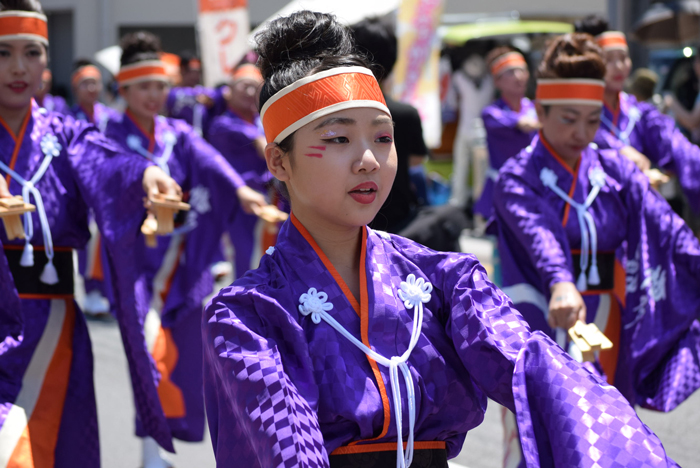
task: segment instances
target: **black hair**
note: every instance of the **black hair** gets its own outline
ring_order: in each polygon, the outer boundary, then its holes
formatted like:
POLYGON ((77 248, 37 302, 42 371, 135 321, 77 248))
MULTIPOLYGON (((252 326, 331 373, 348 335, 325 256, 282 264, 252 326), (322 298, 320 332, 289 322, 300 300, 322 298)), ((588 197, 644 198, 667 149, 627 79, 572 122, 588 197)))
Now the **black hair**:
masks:
MULTIPOLYGON (((363 56, 356 54, 350 30, 336 21, 333 15, 305 10, 293 13, 289 16, 273 20, 266 29, 256 35, 256 51, 259 55, 258 64, 264 79, 259 100, 260 109, 278 91, 302 78, 322 71, 345 66, 358 66, 371 68, 363 56)), ((293 146, 293 133, 279 144, 283 152, 290 152, 293 146)))
POLYGON ((0 11, 24 11, 37 13, 44 14, 44 12, 41 3, 37 0, 0 0, 0 11))
POLYGON ((79 58, 74 62, 73 67, 73 71, 75 71, 82 67, 87 66, 95 66, 94 62, 89 59, 85 58, 79 58))
POLYGON ((195 53, 190 50, 185 50, 178 54, 180 61, 180 67, 184 69, 190 68, 189 67, 189 65, 192 60, 199 60, 199 59, 195 53))
POLYGON ((158 60, 160 57, 161 47, 160 40, 157 36, 145 31, 138 31, 126 35, 121 39, 120 44, 122 49, 121 64, 123 66, 147 60, 158 60))
POLYGON ((587 16, 582 19, 578 20, 574 23, 575 32, 580 33, 587 33, 594 37, 610 30, 608 21, 603 17, 597 14, 593 14, 587 16))
POLYGON ((389 75, 393 69, 398 57, 398 42, 392 26, 388 22, 376 17, 365 19, 351 26, 357 51, 365 56, 374 64, 373 71, 378 81, 381 81, 389 75))

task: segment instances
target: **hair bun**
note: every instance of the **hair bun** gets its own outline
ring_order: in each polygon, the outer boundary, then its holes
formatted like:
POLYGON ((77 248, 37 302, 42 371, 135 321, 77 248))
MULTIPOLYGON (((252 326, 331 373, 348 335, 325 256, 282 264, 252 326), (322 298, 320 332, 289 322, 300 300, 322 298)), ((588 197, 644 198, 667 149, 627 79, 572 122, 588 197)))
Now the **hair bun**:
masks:
POLYGON ((125 65, 143 60, 157 59, 161 51, 160 39, 156 36, 146 31, 139 31, 125 35, 121 40, 120 43, 122 49, 121 66, 125 65))
POLYGON ((287 68, 291 64, 295 62, 320 63, 324 57, 350 55, 353 50, 353 41, 349 29, 337 22, 333 15, 305 10, 292 13, 289 17, 279 18, 271 21, 267 28, 256 35, 256 50, 259 55, 258 65, 265 79, 270 78, 276 70, 287 68))

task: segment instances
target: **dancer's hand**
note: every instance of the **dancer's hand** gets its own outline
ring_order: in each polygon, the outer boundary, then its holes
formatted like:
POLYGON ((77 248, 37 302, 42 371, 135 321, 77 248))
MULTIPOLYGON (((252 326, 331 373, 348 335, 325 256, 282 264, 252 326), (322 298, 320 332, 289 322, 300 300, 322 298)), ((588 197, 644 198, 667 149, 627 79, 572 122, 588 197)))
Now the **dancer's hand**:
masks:
POLYGON ((155 198, 159 195, 166 195, 182 197, 182 191, 179 185, 159 167, 155 166, 149 166, 144 172, 142 181, 143 189, 148 199, 155 198))
POLYGON ((0 198, 8 198, 12 197, 12 196, 9 191, 8 186, 6 182, 5 177, 1 176, 0 177, 0 198))
POLYGON ((551 298, 549 308, 548 322, 551 328, 559 327, 567 330, 573 326, 578 320, 586 324, 586 306, 580 293, 573 282, 562 282, 554 284, 551 288, 551 298))
POLYGON ((257 213, 261 207, 268 205, 263 195, 247 186, 242 186, 237 191, 237 195, 244 211, 249 214, 257 214, 257 213))
POLYGON ((634 148, 630 146, 626 146, 619 150, 622 155, 631 161, 643 172, 648 171, 651 167, 651 163, 649 159, 643 154, 634 148))
POLYGON ((528 133, 539 130, 541 127, 541 123, 535 118, 528 116, 522 116, 518 121, 517 125, 518 129, 525 133, 528 133))

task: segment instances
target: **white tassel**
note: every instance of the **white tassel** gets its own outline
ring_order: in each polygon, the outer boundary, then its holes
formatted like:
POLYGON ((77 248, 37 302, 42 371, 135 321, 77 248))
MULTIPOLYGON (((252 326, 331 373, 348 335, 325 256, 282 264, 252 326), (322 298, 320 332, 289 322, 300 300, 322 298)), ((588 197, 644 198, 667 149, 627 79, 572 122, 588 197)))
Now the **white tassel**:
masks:
POLYGON ((23 267, 32 267, 34 264, 33 246, 29 243, 25 243, 25 247, 24 247, 20 261, 20 265, 23 267))
POLYGON ((49 261, 45 266, 43 271, 40 277, 40 281, 46 284, 52 285, 57 284, 59 280, 58 278, 57 271, 54 265, 52 260, 49 261))
POLYGON ((586 276, 584 272, 582 271, 579 276, 577 281, 576 286, 579 292, 583 292, 587 290, 587 285, 586 276))
POLYGON ((588 284, 593 285, 598 285, 600 284, 600 280, 599 271, 597 265, 598 264, 593 264, 590 269, 588 279, 588 284))

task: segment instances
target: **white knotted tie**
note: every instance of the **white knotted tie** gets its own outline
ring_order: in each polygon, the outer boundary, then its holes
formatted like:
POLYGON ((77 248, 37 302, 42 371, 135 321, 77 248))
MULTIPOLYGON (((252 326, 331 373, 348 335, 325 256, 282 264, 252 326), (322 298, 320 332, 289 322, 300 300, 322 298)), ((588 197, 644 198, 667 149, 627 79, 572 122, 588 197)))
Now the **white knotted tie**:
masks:
POLYGON ((624 131, 621 130, 603 114, 601 114, 601 122, 622 142, 626 145, 630 145, 630 140, 629 138, 636 125, 641 118, 641 111, 636 107, 630 107, 628 114, 628 122, 624 131))
MULTIPOLYGON (((39 168, 32 178, 28 181, 1 161, 0 168, 8 174, 22 186, 22 198, 25 203, 31 203, 31 196, 35 201, 36 207, 42 229, 45 251, 48 261, 43 270, 40 279, 43 283, 52 285, 58 283, 58 277, 56 269, 53 263, 54 254, 52 237, 42 197, 36 185, 43 176, 54 158, 60 154, 62 147, 55 135, 46 133, 39 144, 45 156, 39 168)), ((32 214, 28 212, 23 214, 26 233, 25 240, 25 246, 20 261, 20 266, 29 267, 34 265, 33 248, 30 242, 34 234, 32 214)))
POLYGON ((141 145, 141 141, 139 137, 132 134, 127 137, 127 146, 134 151, 153 162, 165 172, 169 177, 170 173, 168 162, 172 155, 172 151, 177 141, 176 135, 172 132, 169 131, 164 133, 163 137, 163 141, 165 145, 164 151, 160 157, 156 157, 141 145))
POLYGON ((389 368, 391 386, 393 397, 397 436, 397 468, 408 468, 412 462, 414 450, 414 429, 416 413, 416 399, 412 376, 406 362, 418 341, 422 327, 423 315, 423 304, 430 301, 432 289, 432 284, 421 278, 416 279, 415 275, 409 274, 405 282, 401 282, 398 294, 407 309, 414 308, 415 312, 411 337, 408 348, 401 356, 394 356, 388 359, 374 351, 358 340, 340 325, 328 312, 333 309, 333 304, 326 302, 328 297, 325 292, 319 292, 314 288, 310 288, 307 293, 301 295, 299 309, 300 313, 305 316, 310 315, 313 322, 317 325, 323 320, 366 354, 380 364, 389 368), (409 433, 405 454, 403 448, 401 395, 400 390, 399 369, 403 375, 406 388, 409 413, 409 433))
POLYGON ((580 264, 581 272, 576 283, 577 289, 582 292, 587 290, 587 284, 596 285, 600 284, 600 277, 597 262, 597 232, 594 219, 588 210, 604 185, 607 177, 602 168, 597 167, 589 172, 589 179, 593 187, 583 204, 576 202, 557 185, 558 176, 550 168, 543 168, 540 173, 540 178, 543 184, 564 200, 576 210, 581 232, 581 247, 580 264), (591 260, 591 267, 587 279, 585 273, 589 263, 589 253, 591 260), (589 250, 589 234, 590 236, 590 253, 589 250))

